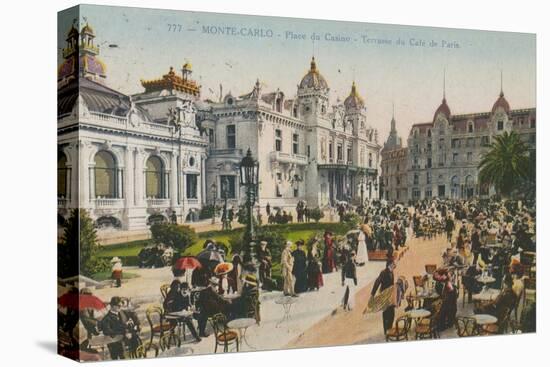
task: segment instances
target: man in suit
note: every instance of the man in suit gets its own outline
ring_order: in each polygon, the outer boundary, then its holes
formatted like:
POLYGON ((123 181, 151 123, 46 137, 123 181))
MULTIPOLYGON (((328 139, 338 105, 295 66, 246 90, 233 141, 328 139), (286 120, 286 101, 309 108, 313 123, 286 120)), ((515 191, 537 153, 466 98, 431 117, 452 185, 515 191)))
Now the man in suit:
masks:
POLYGON ((194 316, 197 319, 199 332, 199 337, 207 337, 206 328, 208 318, 218 313, 221 313, 227 316, 231 313, 231 304, 217 293, 213 288, 218 286, 218 278, 212 278, 209 280, 210 286, 200 291, 196 302, 196 306, 198 313, 194 316))
MULTIPOLYGON (((112 337, 121 336, 126 336, 127 332, 126 324, 121 317, 120 312, 122 301, 120 297, 115 296, 111 298, 109 311, 105 317, 101 321, 100 326, 104 335, 112 337)), ((109 350, 112 360, 124 359, 124 345, 122 340, 117 342, 108 344, 107 346, 109 350)))
MULTIPOLYGON (((374 283, 371 293, 371 297, 375 296, 378 290, 381 292, 390 287, 394 285, 394 270, 396 265, 393 258, 388 258, 386 262, 386 268, 382 270, 377 278, 374 283)), ((383 311, 382 318, 383 316, 383 321, 384 335, 393 325, 395 314, 395 305, 391 304, 383 311)))

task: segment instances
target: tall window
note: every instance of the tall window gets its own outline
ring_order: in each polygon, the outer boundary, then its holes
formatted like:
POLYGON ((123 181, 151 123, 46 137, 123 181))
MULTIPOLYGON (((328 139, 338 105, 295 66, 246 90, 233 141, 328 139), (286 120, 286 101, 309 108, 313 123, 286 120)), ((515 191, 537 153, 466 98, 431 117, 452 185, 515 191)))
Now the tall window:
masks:
POLYGON ((432 182, 432 177, 431 172, 426 172, 426 182, 427 184, 431 184, 432 182))
POLYGON ((339 161, 343 160, 343 150, 342 145, 338 145, 337 148, 337 160, 339 161))
POLYGON ((500 119, 497 123, 497 130, 503 130, 504 124, 503 126, 504 122, 501 120, 500 119))
POLYGON ((417 173, 415 173, 413 177, 413 183, 414 185, 418 185, 419 183, 419 177, 417 173))
POLYGON ((219 193, 221 194, 221 198, 224 198, 225 193, 227 195, 227 199, 235 199, 236 197, 236 176, 230 175, 222 175, 220 176, 220 180, 222 191, 219 193), (225 188, 225 192, 224 194, 224 190, 225 188))
POLYGON ((473 133, 473 124, 474 123, 470 122, 468 124, 468 133, 473 133))
POLYGON ((280 129, 276 129, 275 132, 275 150, 279 152, 283 151, 282 150, 282 132, 280 129))
POLYGON ((348 163, 352 163, 353 159, 351 158, 353 158, 352 153, 352 148, 350 147, 348 147, 347 152, 347 161, 348 163))
POLYGON ((299 154, 299 135, 297 134, 293 134, 293 154, 299 154))
POLYGON ((432 158, 430 157, 428 158, 427 159, 427 168, 431 168, 432 166, 432 158))
POLYGON ((57 173, 58 171, 57 180, 57 194, 58 198, 67 198, 68 194, 67 186, 68 184, 67 179, 67 175, 68 169, 66 163, 67 163, 67 159, 66 155, 62 152, 58 152, 58 158, 57 173))
POLYGON ((236 132, 235 125, 228 125, 226 128, 227 148, 230 149, 234 149, 236 146, 236 132))
POLYGON ((467 152, 467 160, 468 162, 472 162, 473 157, 473 153, 471 152, 467 152))
POLYGON ((186 197, 189 199, 197 199, 198 197, 198 174, 186 174, 186 197))
POLYGON ((329 160, 332 161, 333 157, 333 144, 331 143, 329 143, 329 160))
POLYGON ((371 168, 372 168, 372 153, 369 153, 368 156, 368 167, 371 168))
POLYGON ((117 198, 117 189, 116 165, 114 156, 110 153, 106 151, 101 151, 96 154, 94 159, 95 165, 94 174, 95 172, 95 196, 105 198, 117 198))
POLYGON ((208 132, 209 142, 212 144, 214 144, 215 140, 214 129, 210 128, 209 128, 208 132))
POLYGON ((146 169, 145 173, 146 183, 146 198, 161 198, 165 197, 164 192, 164 169, 163 164, 160 158, 156 156, 152 156, 147 159, 146 165, 146 169))
POLYGON ((452 158, 452 162, 454 163, 458 162, 458 153, 453 153, 452 158))
POLYGON ((283 103, 282 98, 280 98, 280 97, 276 99, 276 111, 278 112, 282 112, 282 107, 283 103))

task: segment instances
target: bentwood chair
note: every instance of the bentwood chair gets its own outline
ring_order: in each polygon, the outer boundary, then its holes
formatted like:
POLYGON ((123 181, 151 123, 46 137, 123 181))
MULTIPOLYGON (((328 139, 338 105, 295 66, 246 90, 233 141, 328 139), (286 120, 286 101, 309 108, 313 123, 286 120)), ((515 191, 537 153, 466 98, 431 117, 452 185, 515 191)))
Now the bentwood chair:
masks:
POLYGON ((426 318, 427 322, 421 322, 416 326, 415 331, 415 339, 419 340, 426 339, 434 339, 439 338, 439 334, 437 329, 438 325, 437 325, 439 318, 439 313, 435 313, 427 319, 426 318))
POLYGON ((386 341, 388 342, 393 341, 397 341, 408 340, 408 334, 410 329, 411 323, 411 319, 406 316, 402 316, 397 319, 394 327, 390 328, 386 333, 386 341))
POLYGON ((162 298, 163 302, 165 300, 167 295, 170 288, 170 284, 164 284, 160 286, 160 291, 162 298))
POLYGON ((148 323, 150 327, 150 336, 149 343, 153 344, 154 337, 158 335, 159 343, 163 336, 168 333, 172 335, 176 336, 175 331, 175 325, 168 322, 165 318, 164 311, 160 305, 154 305, 147 308, 146 312, 146 316, 148 323))
POLYGON ((477 334, 477 328, 476 321, 474 318, 470 317, 457 317, 455 323, 457 334, 460 337, 468 337, 473 336, 477 334))
POLYGON ((146 344, 141 343, 134 351, 127 352, 126 359, 137 359, 146 358, 148 357, 148 353, 152 351, 154 352, 154 357, 157 357, 159 353, 159 348, 156 344, 152 344, 148 342, 144 343, 146 344))
POLYGON ((224 314, 219 313, 214 315, 210 318, 211 324, 214 331, 215 339, 215 348, 214 353, 217 353, 218 346, 223 346, 223 352, 225 353, 229 351, 229 346, 235 343, 237 353, 239 350, 239 336, 238 331, 227 328, 227 320, 224 314))

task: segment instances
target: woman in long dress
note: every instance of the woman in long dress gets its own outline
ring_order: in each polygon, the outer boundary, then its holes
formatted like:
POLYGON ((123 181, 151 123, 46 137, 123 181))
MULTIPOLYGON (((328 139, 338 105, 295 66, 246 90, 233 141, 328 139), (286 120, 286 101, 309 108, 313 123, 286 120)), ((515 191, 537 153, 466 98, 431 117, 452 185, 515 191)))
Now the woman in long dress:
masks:
POLYGON ((358 240, 357 251, 356 260, 358 264, 362 265, 368 262, 368 257, 366 241, 366 236, 363 230, 361 229, 360 228, 358 236, 358 240))

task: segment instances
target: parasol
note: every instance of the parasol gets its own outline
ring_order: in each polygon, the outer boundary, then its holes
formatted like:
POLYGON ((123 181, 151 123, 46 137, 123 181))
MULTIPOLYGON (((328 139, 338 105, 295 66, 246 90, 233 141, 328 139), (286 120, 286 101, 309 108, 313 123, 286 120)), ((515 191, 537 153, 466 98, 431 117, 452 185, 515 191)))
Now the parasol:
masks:
POLYGON ((215 267, 213 271, 216 276, 221 276, 226 274, 233 270, 233 264, 231 263, 226 262, 222 262, 215 267))
POLYGON ((60 307, 80 310, 89 309, 101 310, 105 309, 105 305, 103 301, 97 297, 93 295, 89 294, 81 294, 74 292, 69 292, 64 294, 58 298, 58 304, 60 307))
POLYGON ((196 257, 198 260, 203 261, 211 261, 219 263, 223 262, 223 258, 219 252, 214 250, 204 250, 199 253, 196 257))
POLYGON ((180 270, 191 270, 198 269, 202 268, 202 264, 197 259, 197 258, 189 256, 179 258, 174 265, 174 268, 180 270))

